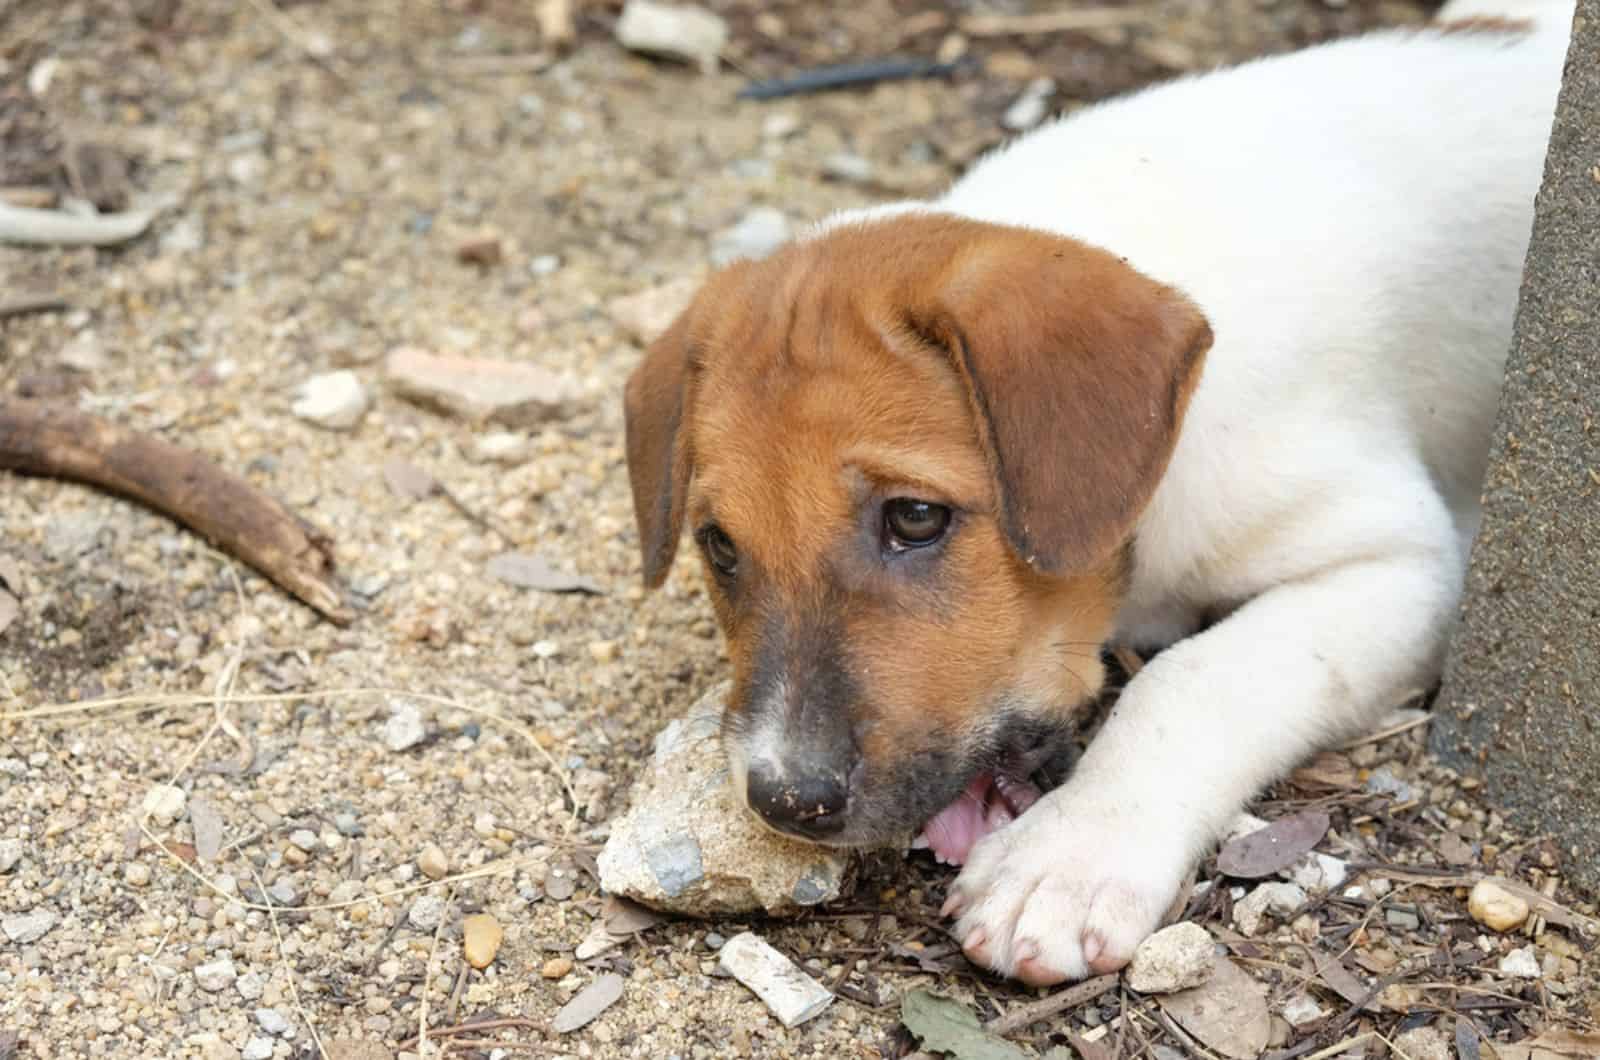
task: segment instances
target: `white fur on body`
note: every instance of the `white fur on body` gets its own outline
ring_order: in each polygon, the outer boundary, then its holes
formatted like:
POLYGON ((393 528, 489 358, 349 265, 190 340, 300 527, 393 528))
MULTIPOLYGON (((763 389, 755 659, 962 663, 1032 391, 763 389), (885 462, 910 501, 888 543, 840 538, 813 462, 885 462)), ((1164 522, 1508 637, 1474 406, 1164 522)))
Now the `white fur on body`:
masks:
POLYGON ((918 209, 1053 231, 1109 249, 1152 278, 1182 288, 1205 313, 1216 336, 1169 468, 1137 531, 1135 572, 1116 635, 1134 646, 1171 645, 1133 679, 1067 785, 976 848, 951 893, 960 935, 999 969, 1080 977, 1124 957, 1157 923, 1191 865, 1253 795, 1322 745, 1370 729, 1386 710, 1436 678, 1458 600, 1566 42, 1570 2, 1537 4, 1545 24, 1529 37, 1391 31, 1169 84, 1090 109, 1027 136, 981 162, 941 200, 854 211, 824 224, 918 209), (1202 613, 1228 616, 1198 633, 1202 613))

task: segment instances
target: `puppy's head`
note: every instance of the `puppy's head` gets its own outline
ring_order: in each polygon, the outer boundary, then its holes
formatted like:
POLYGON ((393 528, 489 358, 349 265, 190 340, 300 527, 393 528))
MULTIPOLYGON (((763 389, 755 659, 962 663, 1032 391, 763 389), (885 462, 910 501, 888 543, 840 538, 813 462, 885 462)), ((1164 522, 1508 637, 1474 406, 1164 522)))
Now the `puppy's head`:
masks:
POLYGON ((1025 775, 1038 765, 1074 709, 1101 688, 1099 655, 1127 576, 1131 533, 1167 464, 1211 334, 1193 304, 1103 251, 1058 236, 924 213, 843 226, 717 273, 649 352, 627 385, 627 452, 647 585, 661 584, 687 527, 705 564, 712 602, 728 642, 735 680, 724 729, 734 783, 752 809, 781 831, 824 842, 861 846, 903 840, 984 771, 1025 775))

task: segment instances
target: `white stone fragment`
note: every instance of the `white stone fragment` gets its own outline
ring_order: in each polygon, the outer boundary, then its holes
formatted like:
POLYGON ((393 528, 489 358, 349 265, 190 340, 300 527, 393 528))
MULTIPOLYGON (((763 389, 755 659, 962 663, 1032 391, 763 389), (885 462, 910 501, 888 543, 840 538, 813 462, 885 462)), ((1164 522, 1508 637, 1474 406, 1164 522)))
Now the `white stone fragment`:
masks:
POLYGON ((1531 945, 1513 950, 1502 957, 1498 964, 1498 970, 1503 974, 1521 978, 1538 979, 1542 974, 1540 964, 1531 945))
POLYGON ((1348 866, 1344 860, 1324 853, 1310 852, 1287 871, 1290 880, 1307 891, 1320 893, 1334 890, 1343 884, 1348 874, 1348 866))
POLYGON ((1010 131, 1019 132, 1032 128, 1041 122, 1048 112, 1048 105, 1057 88, 1054 79, 1042 77, 1032 80, 1002 115, 1002 125, 1010 131))
POLYGON ((182 816, 186 807, 187 795, 183 789, 170 784, 159 784, 154 786, 146 793, 141 806, 143 813, 160 823, 169 824, 182 816))
POLYGON ((36 941, 47 933, 58 922, 58 916, 54 911, 47 909, 38 909, 31 912, 7 917, 0 921, 0 929, 10 941, 20 944, 26 944, 36 941))
POLYGON ((615 32, 618 42, 630 50, 673 58, 693 63, 707 73, 716 71, 719 55, 729 40, 729 26, 722 17, 697 6, 662 3, 651 0, 628 0, 616 25, 615 32))
POLYGON ((718 953, 719 965, 757 995, 786 1027, 792 1028, 820 1014, 833 1000, 833 995, 784 956, 752 932, 745 932, 727 940, 718 953))
POLYGON ((222 990, 234 983, 237 977, 236 969, 230 958, 225 956, 211 962, 197 966, 194 970, 194 977, 198 986, 202 989, 214 993, 222 990))
POLYGON ((1306 892, 1295 883, 1262 883, 1234 906, 1233 918, 1240 931, 1246 935, 1253 936, 1259 933, 1269 915, 1281 918, 1289 915, 1306 901, 1306 892))
POLYGON ((1182 922, 1165 928, 1147 938, 1136 948, 1127 972, 1127 985, 1140 993, 1169 993, 1200 985, 1213 973, 1215 958, 1215 944, 1209 933, 1201 926, 1192 922, 1182 922))
POLYGON ((750 210, 734 225, 716 234, 713 239, 710 254, 711 263, 719 267, 741 259, 759 259, 768 255, 790 237, 790 226, 786 215, 776 207, 760 206, 750 210))
POLYGON ((300 384, 290 410, 298 418, 330 430, 349 430, 358 424, 368 409, 370 403, 367 391, 355 373, 346 370, 313 376, 300 384))
POLYGON ((1284 1005, 1282 1012, 1283 1017, 1294 1029, 1303 1031, 1313 1027, 1324 1019, 1329 1014, 1308 995, 1302 993, 1291 997, 1284 1005))
POLYGON ((390 702, 390 715, 382 727, 382 738, 386 746, 393 752, 401 752, 422 742, 427 733, 420 709, 410 701, 397 699, 390 702))

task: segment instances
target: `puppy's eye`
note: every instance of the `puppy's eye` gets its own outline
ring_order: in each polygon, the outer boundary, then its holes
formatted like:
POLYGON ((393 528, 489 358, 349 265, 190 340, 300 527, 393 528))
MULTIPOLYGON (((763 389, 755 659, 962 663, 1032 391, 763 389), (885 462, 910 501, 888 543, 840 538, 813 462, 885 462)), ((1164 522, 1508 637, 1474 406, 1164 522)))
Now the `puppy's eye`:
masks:
POLYGON ((725 576, 731 576, 736 573, 738 562, 738 552, 731 538, 717 525, 712 524, 705 527, 700 533, 700 542, 708 560, 716 570, 725 576))
POLYGON ((895 498, 884 505, 884 528, 888 544, 901 548, 920 548, 934 543, 943 536, 950 522, 950 509, 946 506, 909 498, 895 498))

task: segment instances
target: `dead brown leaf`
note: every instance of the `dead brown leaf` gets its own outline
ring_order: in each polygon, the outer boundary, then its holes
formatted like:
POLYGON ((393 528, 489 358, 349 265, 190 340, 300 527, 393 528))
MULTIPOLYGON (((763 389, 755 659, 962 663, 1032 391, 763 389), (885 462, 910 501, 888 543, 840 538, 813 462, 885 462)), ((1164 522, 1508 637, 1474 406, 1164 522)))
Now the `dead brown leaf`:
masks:
POLYGON ((1230 841, 1218 852, 1217 863, 1219 871, 1238 878, 1255 879, 1269 876, 1293 864, 1314 848, 1330 827, 1330 816, 1323 811, 1309 810, 1278 819, 1264 828, 1230 841))
POLYGON ((1218 959, 1211 978, 1198 987, 1157 997, 1160 1006, 1187 1031, 1213 1050, 1235 1060, 1255 1060, 1268 1046, 1271 1022, 1263 986, 1228 959, 1218 959))
POLYGON ((641 932, 662 922, 664 917, 633 901, 612 895, 606 895, 602 902, 601 917, 606 931, 613 935, 624 936, 641 932))
POLYGON ((1503 1060, 1591 1060, 1600 1055, 1600 1033, 1582 1033, 1564 1029, 1551 1029, 1533 1038, 1511 1045, 1494 1045, 1495 1053, 1503 1060))

